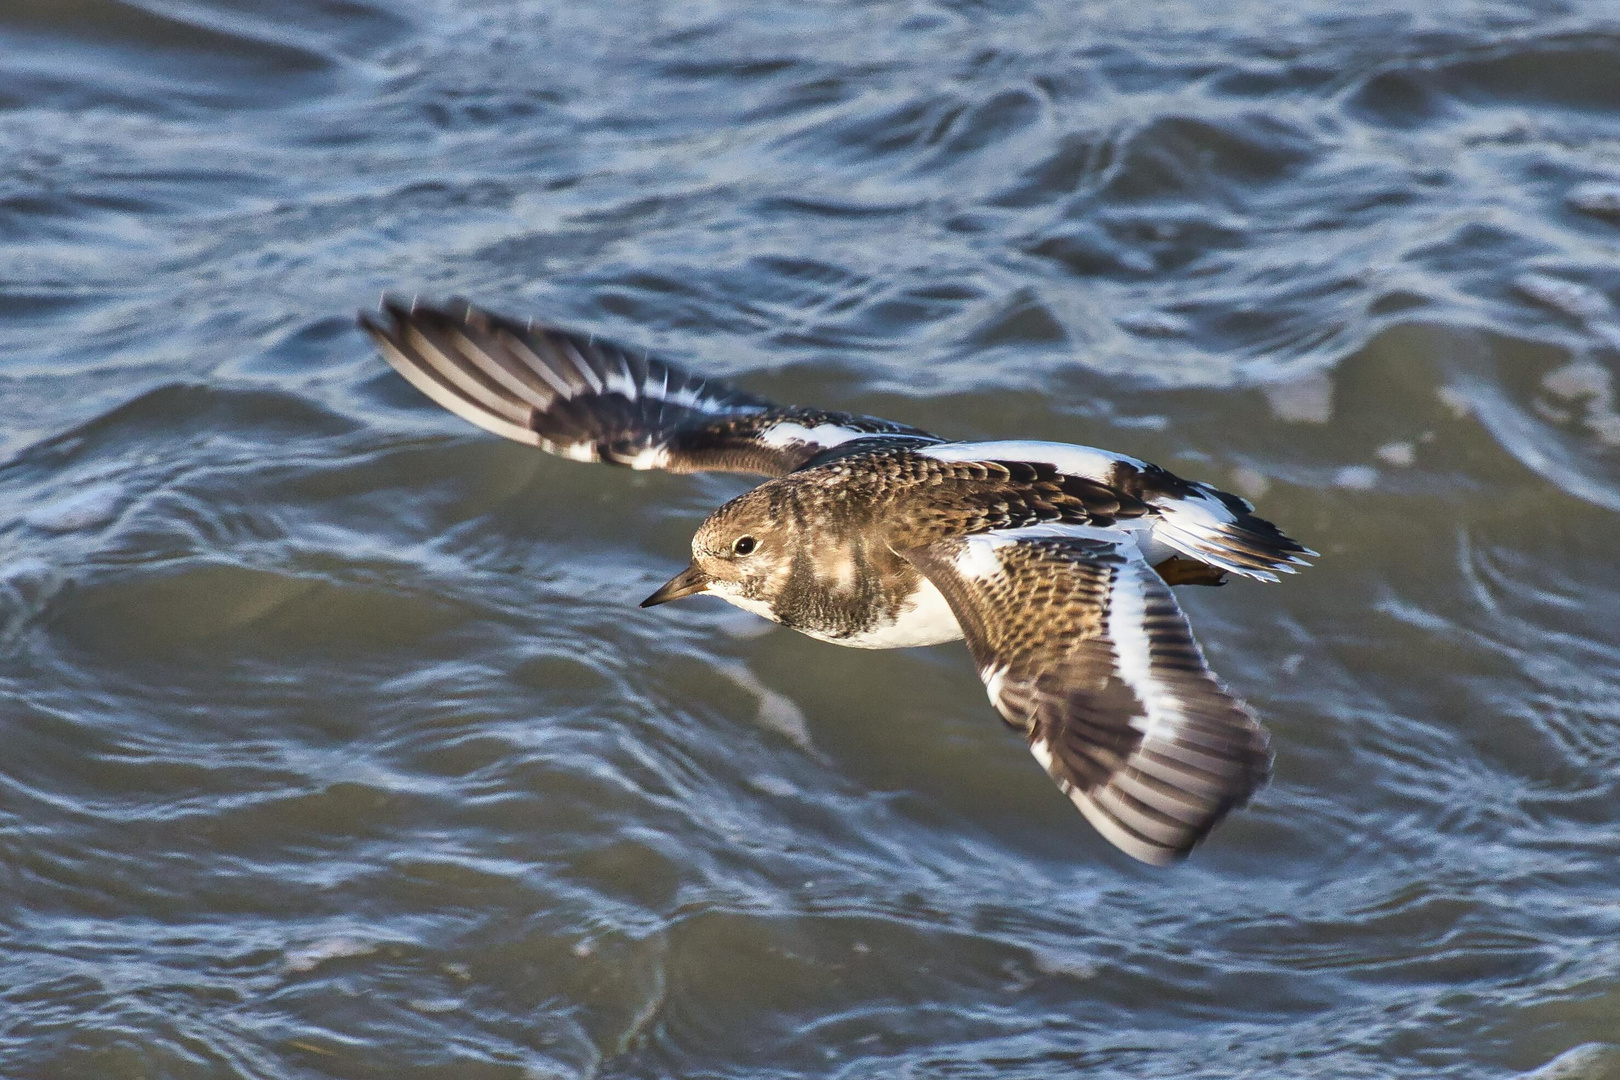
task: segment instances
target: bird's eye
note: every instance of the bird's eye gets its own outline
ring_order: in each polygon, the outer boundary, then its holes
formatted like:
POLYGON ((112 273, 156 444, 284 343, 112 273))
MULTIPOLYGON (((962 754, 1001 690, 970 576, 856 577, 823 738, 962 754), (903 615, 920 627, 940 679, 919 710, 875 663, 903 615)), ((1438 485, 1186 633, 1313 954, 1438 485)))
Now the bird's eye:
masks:
POLYGON ((744 535, 735 540, 733 547, 734 554, 738 556, 746 556, 754 552, 757 546, 757 540, 753 537, 748 535, 744 535))

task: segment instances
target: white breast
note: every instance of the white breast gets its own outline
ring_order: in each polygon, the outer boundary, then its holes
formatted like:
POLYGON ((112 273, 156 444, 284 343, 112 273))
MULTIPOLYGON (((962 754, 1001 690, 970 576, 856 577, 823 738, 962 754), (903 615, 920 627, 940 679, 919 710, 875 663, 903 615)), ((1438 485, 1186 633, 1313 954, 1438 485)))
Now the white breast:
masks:
POLYGON ((963 633, 945 598, 930 581, 922 579, 917 590, 901 608, 896 618, 857 635, 837 638, 806 631, 813 637, 846 646, 870 649, 904 648, 936 644, 961 639, 963 633))
POLYGON ((774 610, 768 602, 744 597, 731 592, 715 584, 711 584, 709 592, 723 599, 734 606, 774 622, 779 622, 774 610))

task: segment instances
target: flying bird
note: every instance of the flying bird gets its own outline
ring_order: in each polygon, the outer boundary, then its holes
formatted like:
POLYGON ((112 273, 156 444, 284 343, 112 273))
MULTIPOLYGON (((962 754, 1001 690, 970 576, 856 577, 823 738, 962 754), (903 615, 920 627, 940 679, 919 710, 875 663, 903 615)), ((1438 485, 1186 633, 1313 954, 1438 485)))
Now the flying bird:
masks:
POLYGON ((824 642, 873 649, 920 646, 964 638, 994 707, 1026 740, 1037 761, 1100 834, 1138 861, 1164 866, 1185 857, 1231 809, 1243 805, 1270 776, 1269 738, 1250 710, 1211 673, 1169 586, 1222 584, 1228 574, 1272 582, 1315 555, 1265 520, 1242 498, 1123 454, 1065 443, 1030 441, 954 442, 899 422, 809 407, 785 406, 614 344, 535 321, 513 321, 459 301, 441 307, 384 300, 382 311, 359 319, 396 371, 440 406, 493 433, 573 460, 686 473, 709 470, 762 475, 771 479, 715 510, 695 532, 689 565, 641 603, 645 608, 705 592, 824 642))

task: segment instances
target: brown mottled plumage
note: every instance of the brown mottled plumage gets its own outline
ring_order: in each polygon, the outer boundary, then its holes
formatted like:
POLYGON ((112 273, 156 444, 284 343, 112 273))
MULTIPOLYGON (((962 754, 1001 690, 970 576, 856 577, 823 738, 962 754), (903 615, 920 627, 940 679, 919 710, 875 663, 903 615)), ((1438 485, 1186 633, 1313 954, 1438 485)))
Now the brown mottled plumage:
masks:
POLYGON ((1107 536, 1070 535, 1024 539, 993 550, 1001 572, 981 581, 961 572, 960 561, 974 537, 953 537, 908 555, 946 595, 999 711, 1026 734, 1035 753, 1062 790, 1109 840, 1143 861, 1162 862, 1188 849, 1267 778, 1270 757, 1265 729, 1210 674, 1166 583, 1107 536), (1178 703, 1174 731, 1163 725, 1132 725, 1141 708, 1140 692, 1119 669, 1120 632, 1108 618, 1119 590, 1137 593, 1143 610, 1135 622, 1147 644, 1144 660, 1153 678, 1178 703))
POLYGON ((1124 455, 1064 444, 1030 442, 949 443, 922 430, 880 419, 802 407, 784 407, 591 337, 500 318, 460 302, 445 309, 384 303, 384 318, 360 317, 390 363, 434 401, 493 432, 575 459, 685 472, 709 469, 762 474, 773 478, 716 510, 693 535, 691 565, 643 603, 643 607, 706 591, 818 639, 865 648, 903 647, 965 637, 996 709, 1018 729, 1057 784, 1106 838, 1135 858, 1162 865, 1182 857, 1266 781, 1271 760, 1264 728, 1210 673, 1168 586, 1176 583, 1220 585, 1229 573, 1270 581, 1303 565, 1312 553, 1254 514, 1245 500, 1124 455))

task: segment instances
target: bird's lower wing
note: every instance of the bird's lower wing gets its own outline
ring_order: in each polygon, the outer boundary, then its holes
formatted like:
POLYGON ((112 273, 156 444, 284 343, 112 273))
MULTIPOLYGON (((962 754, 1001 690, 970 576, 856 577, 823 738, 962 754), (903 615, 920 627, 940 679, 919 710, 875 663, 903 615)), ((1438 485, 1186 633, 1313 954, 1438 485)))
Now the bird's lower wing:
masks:
POLYGON ((1267 733, 1211 673, 1168 586, 1144 561, 1132 539, 1102 527, 1049 525, 951 538, 901 553, 941 591, 959 621, 994 706, 1009 723, 1026 732, 1033 754, 1102 836, 1136 859, 1163 866, 1184 857, 1230 810, 1245 803, 1270 775, 1267 733))
POLYGON ((798 407, 783 407, 718 381, 698 378, 676 366, 597 339, 536 323, 510 320, 459 301, 443 307, 385 301, 379 313, 362 312, 358 320, 396 370, 437 404, 493 433, 576 460, 682 472, 709 470, 780 476, 835 448, 863 439, 879 438, 932 443, 940 440, 917 429, 876 418, 798 407))

